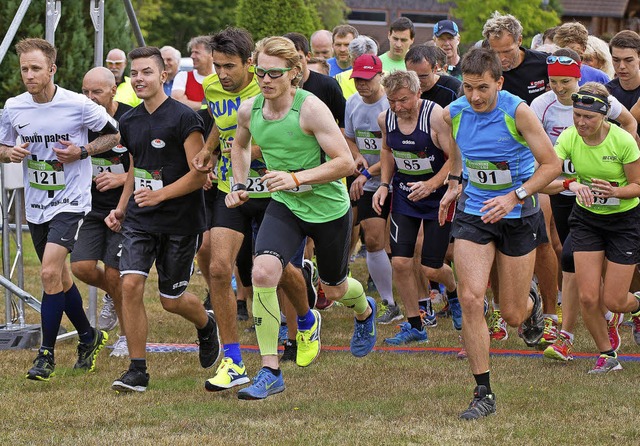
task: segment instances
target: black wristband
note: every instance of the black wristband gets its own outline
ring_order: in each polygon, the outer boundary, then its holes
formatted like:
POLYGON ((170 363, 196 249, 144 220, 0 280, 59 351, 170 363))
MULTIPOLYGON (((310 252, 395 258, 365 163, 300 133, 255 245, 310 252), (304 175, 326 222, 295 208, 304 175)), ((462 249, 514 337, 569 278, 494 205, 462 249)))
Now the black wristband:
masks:
POLYGON ((381 182, 379 185, 379 187, 386 187, 389 191, 391 187, 389 184, 389 183, 381 182))
POLYGON ((240 191, 243 190, 247 190, 247 186, 245 184, 241 183, 234 183, 230 190, 232 192, 240 191))
POLYGON ((449 173, 447 177, 447 181, 455 180, 459 182, 460 183, 462 179, 461 176, 454 175, 450 173, 449 173))

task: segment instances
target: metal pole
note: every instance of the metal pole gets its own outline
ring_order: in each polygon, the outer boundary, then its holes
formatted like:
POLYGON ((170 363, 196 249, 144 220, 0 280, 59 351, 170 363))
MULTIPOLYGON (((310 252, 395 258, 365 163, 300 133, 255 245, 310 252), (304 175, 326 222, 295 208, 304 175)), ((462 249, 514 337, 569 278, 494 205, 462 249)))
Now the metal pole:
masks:
POLYGON ((55 32, 59 22, 61 13, 61 0, 47 0, 46 5, 46 20, 45 39, 54 46, 55 44, 55 32))
POLYGON ((93 0, 91 3, 90 14, 95 31, 94 46, 94 67, 103 66, 103 62, 104 56, 103 57, 104 45, 104 0, 93 0))
POLYGON ((30 6, 31 0, 22 0, 22 1, 15 15, 11 24, 0 45, 0 62, 1 64, 8 50, 10 45, 13 40, 18 29, 26 13, 29 6, 30 6))
MULTIPOLYGON (((18 284, 19 288, 24 289, 24 264, 22 231, 15 231, 16 245, 17 277, 18 284)), ((23 208, 24 198, 23 189, 18 188, 14 190, 15 195, 14 204, 15 222, 17 227, 22 227, 23 208)), ((24 307, 24 301, 20 300, 18 302, 18 322, 21 327, 25 326, 24 307)))
POLYGON ((13 283, 3 275, 0 275, 0 284, 12 292, 21 299, 28 305, 39 313, 41 312, 41 303, 27 292, 21 289, 13 283))
MULTIPOLYGON (((0 177, 0 188, 2 192, 1 202, 2 212, 2 219, 3 223, 2 230, 2 253, 3 275, 8 276, 10 275, 10 257, 11 253, 10 248, 10 231, 8 223, 8 218, 7 190, 5 188, 5 169, 3 164, 2 169, 3 173, 0 177)), ((5 288, 5 315, 6 325, 8 326, 12 324, 12 294, 9 288, 5 288)))
POLYGON ((131 26, 139 46, 146 46, 139 24, 137 20, 136 15, 130 0, 123 0, 124 6, 128 16, 131 26))

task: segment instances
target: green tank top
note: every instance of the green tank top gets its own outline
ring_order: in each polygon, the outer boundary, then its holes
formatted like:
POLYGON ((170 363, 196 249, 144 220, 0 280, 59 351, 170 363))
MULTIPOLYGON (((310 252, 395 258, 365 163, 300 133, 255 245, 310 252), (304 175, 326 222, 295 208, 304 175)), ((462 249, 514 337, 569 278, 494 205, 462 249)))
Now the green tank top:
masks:
MULTIPOLYGON (((256 97, 251 114, 250 131, 254 140, 260 147, 268 170, 277 171, 296 172, 316 167, 326 161, 326 156, 314 136, 304 133, 300 126, 300 112, 303 102, 311 93, 301 89, 297 89, 291 109, 284 117, 278 120, 264 120, 262 112, 264 97, 261 93, 256 97)), ((292 190, 273 193, 271 198, 284 204, 301 220, 312 223, 323 223, 342 217, 350 208, 349 198, 346 188, 339 179, 324 184, 302 185, 292 190)))

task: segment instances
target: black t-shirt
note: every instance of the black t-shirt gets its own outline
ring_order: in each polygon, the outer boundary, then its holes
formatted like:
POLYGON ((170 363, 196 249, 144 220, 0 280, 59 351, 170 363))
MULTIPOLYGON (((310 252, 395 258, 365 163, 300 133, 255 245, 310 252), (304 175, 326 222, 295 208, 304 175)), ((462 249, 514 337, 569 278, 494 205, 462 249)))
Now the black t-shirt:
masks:
POLYGON ((345 113, 346 101, 343 95, 342 90, 335 79, 326 75, 312 71, 310 71, 310 75, 306 82, 302 85, 303 89, 312 93, 328 106, 341 129, 345 127, 345 113))
MULTIPOLYGON (((126 145, 118 144, 116 147, 103 153, 92 156, 93 177, 104 171, 109 171, 119 173, 127 172, 129 168, 129 156, 126 145)), ((122 193, 122 187, 99 192, 94 181, 92 181, 91 189, 92 199, 92 212, 96 213, 103 218, 107 216, 110 211, 116 207, 122 193)), ((132 109, 128 104, 118 103, 118 107, 113 117, 116 121, 120 121, 121 117, 128 111, 132 109)), ((88 131, 88 142, 93 141, 100 136, 97 132, 88 131)))
MULTIPOLYGON (((148 175, 144 183, 153 189, 160 182, 163 188, 175 182, 190 171, 190 163, 185 152, 184 142, 192 132, 204 133, 203 123, 198 114, 183 104, 171 98, 167 98, 152 114, 148 113, 143 103, 121 117, 120 128, 122 144, 127 147, 133 158, 133 164, 136 169, 144 169, 148 175)), ((183 196, 170 199, 155 206, 139 208, 132 196, 128 204, 125 225, 145 232, 178 235, 192 235, 201 233, 206 229, 204 211, 203 190, 199 189, 183 196)))
POLYGON ((461 80, 462 78, 461 64, 461 60, 460 60, 457 65, 448 65, 447 68, 447 74, 457 79, 457 80, 461 80))
POLYGON ((620 84, 620 80, 616 78, 607 83, 606 86, 610 93, 629 110, 635 105, 640 97, 640 86, 632 90, 624 90, 620 84))
POLYGON ((461 82, 455 77, 447 75, 440 75, 439 79, 430 90, 426 91, 421 94, 421 99, 427 99, 438 104, 443 108, 445 107, 458 98, 458 95, 460 90, 461 82))
POLYGON ((502 89, 511 93, 526 101, 528 105, 537 97, 541 95, 547 91, 549 83, 546 59, 548 54, 520 47, 525 53, 523 62, 517 67, 511 70, 503 72, 504 82, 502 89))

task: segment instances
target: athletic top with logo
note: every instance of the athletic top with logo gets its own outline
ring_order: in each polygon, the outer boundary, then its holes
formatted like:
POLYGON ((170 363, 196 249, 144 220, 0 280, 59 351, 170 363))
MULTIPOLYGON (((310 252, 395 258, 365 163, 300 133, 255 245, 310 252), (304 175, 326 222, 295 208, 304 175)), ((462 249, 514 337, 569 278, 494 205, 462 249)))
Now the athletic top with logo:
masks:
MULTIPOLYGON (((549 91, 533 100, 531 108, 541 122, 552 143, 555 144, 558 137, 565 129, 573 125, 573 105, 561 105, 553 91, 549 91)), ((622 104, 614 97, 609 95, 610 111, 609 117, 614 120, 618 118, 622 111, 622 104)), ((575 178, 575 170, 570 159, 566 159, 563 164, 561 177, 558 179, 575 178)), ((574 193, 568 190, 563 190, 559 194, 570 196, 575 196, 574 193)))
MULTIPOLYGON (((241 102, 260 94, 260 88, 257 82, 257 77, 253 76, 252 80, 242 91, 235 93, 224 90, 219 79, 216 73, 206 77, 203 84, 206 101, 220 134, 220 151, 231 148, 237 129, 237 113, 241 102)), ((266 167, 263 159, 252 160, 250 173, 246 184, 251 198, 266 198, 271 196, 266 187, 259 179, 265 172, 266 167)), ((216 169, 218 180, 218 189, 225 194, 229 193, 233 178, 230 154, 222 152, 219 157, 216 169)))
MULTIPOLYGON (((127 148, 121 144, 118 145, 107 151, 100 154, 94 155, 90 158, 92 166, 92 179, 103 172, 111 172, 117 174, 128 172, 130 162, 127 148)), ((124 187, 120 187, 99 192, 94 181, 92 181, 91 186, 92 203, 91 204, 91 211, 98 214, 102 218, 106 217, 112 209, 116 208, 124 187)), ((118 103, 118 107, 113 117, 117 122, 128 111, 132 109, 128 104, 118 103)), ((88 139, 90 143, 99 136, 96 132, 89 131, 88 139)))
POLYGON ((423 219, 437 219, 439 203, 447 187, 442 186, 434 191, 427 197, 418 201, 412 201, 408 199, 411 189, 408 183, 429 180, 441 169, 446 160, 444 152, 434 144, 431 138, 430 129, 430 119, 435 103, 423 99, 420 107, 417 125, 411 134, 405 134, 400 131, 396 114, 391 109, 387 110, 385 121, 387 146, 392 150, 395 164, 395 168, 392 183, 393 188, 392 201, 392 212, 423 219))
POLYGON ((104 108, 94 103, 85 96, 57 86, 56 91, 51 101, 46 103, 36 103, 28 92, 7 100, 0 124, 0 143, 11 147, 15 146, 18 136, 20 144, 28 142, 27 150, 31 153, 22 161, 25 190, 26 218, 30 223, 41 224, 49 221, 56 215, 63 212, 88 213, 91 209, 91 162, 89 158, 63 164, 58 161, 53 148, 65 148, 57 140, 67 140, 78 146, 87 144, 88 130, 101 131, 111 118, 104 108))
POLYGON ((533 99, 547 91, 549 83, 546 59, 548 54, 520 47, 524 52, 524 58, 522 63, 518 66, 508 71, 503 72, 504 81, 502 89, 515 95, 526 101, 527 105, 531 103, 533 99))
MULTIPOLYGON (((571 127, 564 131, 558 138, 555 145, 556 152, 561 159, 571 159, 576 171, 578 180, 582 184, 591 185, 591 179, 596 178, 608 181, 615 186, 623 187, 629 184, 624 171, 624 164, 632 163, 640 158, 640 153, 633 137, 629 133, 615 125, 611 125, 608 133, 604 140, 596 146, 590 146, 586 144, 578 133, 575 127, 571 127)), ((606 198, 595 197, 595 202, 591 207, 587 207, 577 201, 578 205, 591 212, 604 215, 620 213, 632 209, 638 205, 639 201, 637 197, 626 199, 612 197, 606 198)))
MULTIPOLYGON (((304 90, 297 88, 291 109, 283 118, 276 120, 266 120, 263 116, 264 95, 260 94, 255 99, 251 115, 250 131, 255 141, 261 148, 268 169, 274 171, 297 172, 316 167, 325 162, 326 156, 315 136, 306 134, 300 127, 300 110, 306 98, 312 94, 304 90)), ((346 188, 339 179, 327 183, 310 185, 304 184, 290 190, 274 192, 271 198, 284 204, 301 220, 312 223, 323 223, 342 217, 350 208, 350 201, 346 188)))
POLYGON ((430 90, 422 92, 421 99, 426 99, 436 103, 444 108, 458 98, 461 85, 461 82, 455 77, 447 75, 440 75, 438 81, 434 84, 430 90))
MULTIPOLYGON (((515 116, 517 107, 525 101, 514 95, 503 90, 498 91, 495 108, 487 113, 478 113, 474 111, 464 95, 449 105, 453 131, 453 135, 461 151, 463 165, 464 189, 458 204, 458 210, 473 215, 481 216, 480 208, 484 207, 483 201, 503 195, 518 188, 533 175, 535 159, 525 140, 517 131, 515 116)), ((526 198, 523 204, 518 204, 503 218, 519 218, 534 214, 540 210, 537 194, 526 198)))
MULTIPOLYGON (((366 104, 358 93, 349 98, 346 105, 345 115, 345 135, 355 141, 359 151, 367 161, 370 166, 380 161, 380 152, 382 145, 382 134, 379 126, 377 120, 378 115, 389 108, 389 104, 386 95, 376 102, 372 104, 366 104)), ((379 186, 380 182, 380 174, 366 181, 363 187, 365 191, 375 192, 379 186)))
MULTIPOLYGON (((204 133, 202 119, 187 106, 171 98, 167 98, 151 115, 143 104, 126 113, 120 119, 121 142, 123 146, 127 147, 133 158, 135 182, 134 190, 146 187, 155 191, 176 182, 190 171, 190 160, 185 153, 184 143, 192 132, 204 133)), ((175 235, 190 235, 203 233, 205 229, 205 220, 203 192, 201 188, 185 195, 164 201, 155 206, 140 207, 136 204, 132 195, 128 204, 124 225, 150 233, 159 233, 175 235)))

